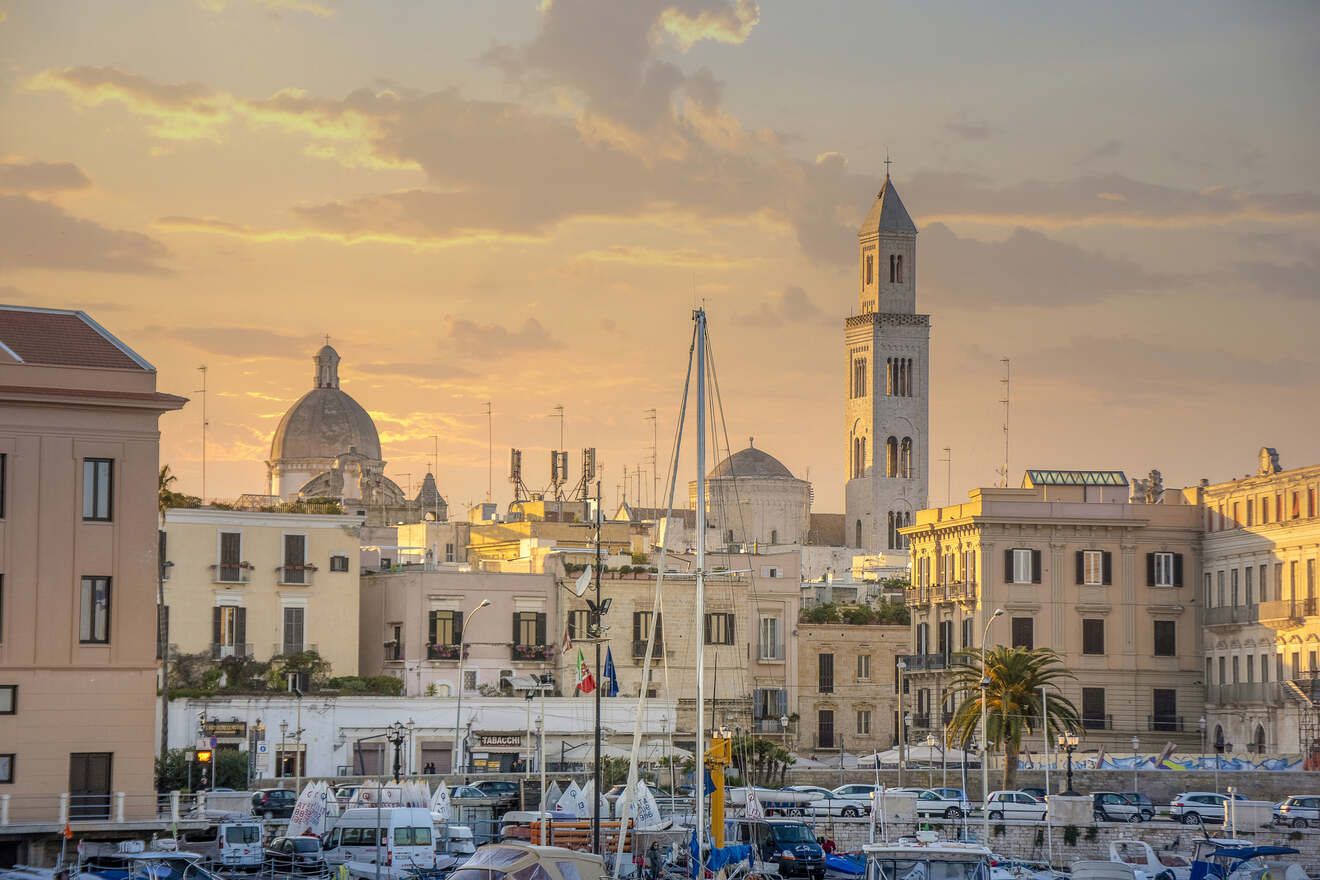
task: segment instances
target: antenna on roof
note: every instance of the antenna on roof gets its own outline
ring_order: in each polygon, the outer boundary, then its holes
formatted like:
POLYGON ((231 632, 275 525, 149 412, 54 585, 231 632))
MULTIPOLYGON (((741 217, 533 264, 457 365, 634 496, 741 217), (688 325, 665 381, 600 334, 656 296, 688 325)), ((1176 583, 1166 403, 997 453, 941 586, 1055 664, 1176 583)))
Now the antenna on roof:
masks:
POLYGON ((201 456, 201 500, 204 505, 206 501, 206 481, 207 459, 206 453, 207 443, 207 430, 209 423, 207 416, 207 367, 204 363, 197 368, 201 372, 202 387, 194 392, 202 394, 202 411, 201 434, 202 441, 201 456))
POLYGON ((1000 359, 1004 367, 1004 378, 1000 380, 1004 388, 1004 396, 999 402, 1004 406, 1003 419, 1003 436, 1004 442, 1003 465, 998 471, 1001 476, 1000 487, 1005 488, 1009 486, 1008 476, 1009 472, 1009 425, 1011 390, 1010 380, 1011 376, 1011 363, 1009 358, 1005 357, 1000 359))

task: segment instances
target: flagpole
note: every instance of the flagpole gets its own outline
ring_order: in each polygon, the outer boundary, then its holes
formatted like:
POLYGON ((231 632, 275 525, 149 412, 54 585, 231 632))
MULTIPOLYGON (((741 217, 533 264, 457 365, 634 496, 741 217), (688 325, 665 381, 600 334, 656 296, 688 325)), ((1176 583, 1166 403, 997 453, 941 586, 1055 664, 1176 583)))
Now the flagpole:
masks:
POLYGON ((601 484, 598 478, 596 488, 595 591, 596 607, 593 615, 596 626, 593 634, 595 645, 595 717, 593 778, 594 784, 593 801, 591 805, 593 852, 599 855, 603 855, 601 847, 599 805, 602 779, 600 771, 601 751, 601 640, 602 636, 601 617, 601 484))

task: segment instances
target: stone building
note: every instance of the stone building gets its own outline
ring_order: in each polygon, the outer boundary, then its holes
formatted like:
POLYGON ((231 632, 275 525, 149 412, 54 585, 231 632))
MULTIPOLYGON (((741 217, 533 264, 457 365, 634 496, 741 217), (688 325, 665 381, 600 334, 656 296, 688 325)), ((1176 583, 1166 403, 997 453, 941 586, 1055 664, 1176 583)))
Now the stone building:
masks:
MULTIPOLYGON (((749 446, 722 460, 709 472, 706 484, 708 525, 717 536, 715 546, 756 545, 769 548, 807 543, 811 514, 811 488, 808 482, 796 478, 778 459, 755 447, 753 439, 749 437, 749 446)), ((689 507, 694 511, 697 505, 696 484, 693 480, 689 485, 689 507)))
POLYGON ((1128 479, 1119 471, 1028 470, 1021 489, 987 488, 972 491, 966 503, 920 511, 904 532, 911 544, 914 583, 906 598, 912 613, 913 655, 905 657, 916 737, 925 735, 917 720, 939 730, 955 708, 959 697, 945 688, 953 652, 981 647, 982 634, 989 623, 987 644, 1054 648, 1077 678, 1061 686, 1082 716, 1086 748, 1130 749, 1133 737, 1153 750, 1170 741, 1187 750, 1199 746, 1198 718, 1202 710, 1198 598, 1201 510, 1174 492, 1128 500, 1128 479), (1004 608, 1003 618, 991 622, 995 608, 1004 608))
POLYGON ((847 367, 845 418, 848 480, 845 487, 845 540, 852 546, 868 552, 903 551, 907 540, 899 530, 912 522, 916 511, 926 506, 928 493, 929 315, 916 314, 915 255, 917 230, 888 175, 858 235, 859 312, 846 319, 844 336, 847 367))
POLYGON ((1320 595, 1316 591, 1320 559, 1320 464, 1283 471, 1274 448, 1261 448, 1255 473, 1231 481, 1185 490, 1190 500, 1199 500, 1203 507, 1203 595, 1205 708, 1207 747, 1263 753, 1303 753, 1311 764, 1320 765, 1320 595))
MULTIPOLYGON (((157 500, 160 415, 183 407, 186 399, 156 391, 156 369, 82 311, 0 306, 0 784, 9 822, 52 821, 52 801, 61 791, 71 794, 70 818, 75 821, 110 820, 115 792, 128 793, 128 820, 155 818, 153 772, 158 632, 157 500)), ((0 864, 28 859, 10 845, 0 848, 0 864)))
POLYGON ((898 718, 898 692, 894 671, 896 658, 911 651, 911 631, 904 625, 817 624, 798 621, 793 632, 799 644, 797 674, 792 696, 792 711, 800 717, 794 748, 799 754, 814 753, 819 757, 841 751, 856 754, 869 754, 889 748, 897 742, 898 718))
POLYGON ((315 369, 313 387, 284 414, 272 438, 271 457, 267 464, 269 496, 272 500, 328 499, 341 503, 346 512, 365 516, 367 527, 381 527, 430 519, 441 521, 447 520, 447 505, 437 488, 434 476, 428 472, 415 498, 407 498, 401 488, 384 474, 385 465, 378 433, 371 417, 357 401, 341 389, 339 375, 340 355, 327 343, 314 356, 315 369))
POLYGON ((358 606, 362 516, 268 513, 200 508, 172 508, 165 514, 166 552, 170 564, 164 590, 170 621, 172 653, 204 653, 217 660, 233 656, 265 661, 314 649, 330 664, 332 676, 358 674, 358 621, 356 615, 344 611, 358 606))

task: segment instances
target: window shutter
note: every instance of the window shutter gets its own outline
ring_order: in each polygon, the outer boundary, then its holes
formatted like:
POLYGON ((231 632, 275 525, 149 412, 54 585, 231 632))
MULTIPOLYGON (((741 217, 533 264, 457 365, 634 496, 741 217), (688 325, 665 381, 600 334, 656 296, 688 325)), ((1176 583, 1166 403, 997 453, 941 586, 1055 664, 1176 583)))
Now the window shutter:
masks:
POLYGON ((1032 550, 1031 554, 1032 584, 1038 584, 1042 582, 1042 565, 1041 558, 1042 554, 1040 550, 1032 550))
POLYGON ((438 612, 433 610, 428 613, 428 644, 434 644, 437 642, 437 624, 438 612))
POLYGON ((221 642, 221 619, 222 609, 217 605, 213 610, 212 645, 219 645, 221 642))
POLYGON ((536 631, 537 645, 543 645, 547 644, 547 616, 545 612, 541 612, 536 614, 536 631))
POLYGON ((463 617, 462 612, 451 612, 453 624, 453 638, 455 644, 460 644, 462 641, 463 617))
POLYGON ((1112 585, 1112 555, 1110 551, 1102 551, 1102 583, 1105 585, 1112 585))
POLYGON ((634 643, 643 641, 645 637, 642 626, 642 612, 633 612, 633 639, 634 643))
POLYGON ((655 620, 655 642, 656 646, 663 646, 663 625, 662 614, 658 613, 657 612, 655 620))
POLYGON ((1012 549, 1008 549, 1004 551, 1004 583, 1013 583, 1013 570, 1014 554, 1012 549))
POLYGON ((1078 550, 1075 555, 1076 557, 1076 583, 1080 585, 1085 583, 1084 561, 1085 555, 1084 551, 1078 550))
POLYGON ((777 701, 778 713, 782 716, 787 715, 787 692, 783 688, 776 691, 777 701))
POLYGON ((1147 582, 1147 586, 1155 586, 1155 553, 1146 553, 1147 582))
POLYGON ((703 633, 704 631, 704 641, 707 645, 712 643, 712 636, 711 629, 712 615, 708 613, 705 615, 703 633))
POLYGON ((246 642, 246 608, 242 607, 235 608, 235 640, 236 646, 243 646, 246 642))
POLYGON ((1173 586, 1180 587, 1183 585, 1183 554, 1174 554, 1173 586))
POLYGON ((726 638, 725 643, 731 645, 735 644, 735 616, 732 612, 726 615, 726 638))
POLYGON ((516 645, 520 644, 519 638, 520 634, 519 618, 520 616, 518 612, 514 612, 512 616, 512 644, 516 645))

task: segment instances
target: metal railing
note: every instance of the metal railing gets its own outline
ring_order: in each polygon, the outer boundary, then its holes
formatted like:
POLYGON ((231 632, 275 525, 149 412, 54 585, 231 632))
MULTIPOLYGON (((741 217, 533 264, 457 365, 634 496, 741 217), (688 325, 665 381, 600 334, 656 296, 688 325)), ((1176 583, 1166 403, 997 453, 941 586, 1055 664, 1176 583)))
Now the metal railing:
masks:
POLYGON ((231 657, 244 658, 251 658, 254 656, 253 645, 249 644, 238 644, 230 645, 212 644, 210 647, 210 658, 213 660, 219 660, 231 657))
POLYGON ((920 654, 900 655, 900 659, 905 663, 907 672, 936 671, 948 669, 951 664, 951 655, 935 653, 933 654, 920 654))
POLYGON ((237 563, 217 563, 210 566, 213 573, 213 583, 247 583, 250 579, 250 573, 253 567, 250 563, 244 562, 237 563))
POLYGON ((286 565, 275 567, 280 585, 294 585, 309 586, 313 584, 313 577, 318 568, 313 565, 286 565))
POLYGON ((760 734, 787 734, 787 729, 781 725, 778 718, 753 719, 753 732, 760 734))
MULTIPOLYGON (((548 645, 533 645, 515 644, 511 646, 510 655, 512 660, 526 662, 546 662, 554 659, 556 647, 548 645)), ((644 651, 644 642, 642 650, 644 651)))
POLYGON ((272 657, 285 657, 301 653, 319 653, 318 645, 305 643, 300 645, 281 643, 272 643, 272 657))
POLYGON ((1229 705, 1243 703, 1277 706, 1283 703, 1279 682, 1254 682, 1247 683, 1212 685, 1207 688, 1207 701, 1215 705, 1229 705))
POLYGON ((1152 731, 1175 732, 1184 732, 1184 719, 1180 716, 1152 715, 1147 718, 1147 730, 1152 731))
MULTIPOLYGON (((427 660, 450 660, 457 661, 459 657, 460 646, 457 644, 427 644, 427 660)), ((463 647, 463 654, 465 658, 468 652, 466 644, 463 647)))
MULTIPOLYGON (((646 651, 646 640, 634 640, 632 644, 632 655, 633 659, 638 660, 644 659, 646 651)), ((657 638, 653 644, 652 653, 652 658, 660 658, 664 656, 664 645, 662 640, 657 638)))
POLYGON ((1259 610, 1258 620, 1298 619, 1309 616, 1314 616, 1320 613, 1320 600, 1313 598, 1297 598, 1264 602, 1256 606, 1259 610))
POLYGON ((400 640, 399 642, 390 642, 384 643, 384 662, 399 662, 405 660, 405 644, 400 640))
POLYGON ((1258 606, 1221 606, 1205 609, 1204 622, 1205 626, 1239 625, 1255 622, 1260 619, 1260 610, 1258 606))
POLYGON ((1113 716, 1108 714, 1104 715, 1087 715, 1083 714, 1082 723, 1084 729, 1091 730, 1113 730, 1113 716))
POLYGON ((166 794, 113 792, 86 794, 62 792, 43 795, 20 795, 0 794, 0 827, 30 827, 34 830, 45 826, 58 831, 67 823, 75 827, 82 825, 107 825, 133 823, 158 823, 161 819, 178 823, 205 822, 206 792, 193 795, 176 792, 166 794))

